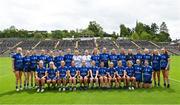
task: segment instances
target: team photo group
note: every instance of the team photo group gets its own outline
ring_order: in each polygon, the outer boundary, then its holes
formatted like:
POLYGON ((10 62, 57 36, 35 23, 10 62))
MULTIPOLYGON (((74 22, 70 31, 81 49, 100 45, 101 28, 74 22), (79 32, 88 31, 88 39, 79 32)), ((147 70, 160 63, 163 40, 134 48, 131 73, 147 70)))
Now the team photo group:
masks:
POLYGON ((80 52, 77 48, 72 51, 69 47, 64 51, 60 50, 56 51, 43 50, 39 51, 33 50, 24 50, 19 47, 16 50, 16 52, 11 54, 13 61, 13 71, 15 75, 16 91, 20 91, 28 89, 36 89, 37 92, 42 92, 47 91, 51 89, 59 91, 74 91, 78 90, 97 89, 104 89, 104 90, 113 88, 118 89, 127 89, 132 90, 140 88, 146 88, 159 87, 162 85, 166 88, 170 88, 169 78, 170 60, 170 56, 166 48, 149 50, 150 49, 127 49, 121 48, 120 50, 116 49, 106 49, 105 47, 101 49, 95 48, 91 51, 87 50, 80 52), (162 75, 163 80, 160 80, 162 75), (162 81, 163 83, 159 82, 162 81))

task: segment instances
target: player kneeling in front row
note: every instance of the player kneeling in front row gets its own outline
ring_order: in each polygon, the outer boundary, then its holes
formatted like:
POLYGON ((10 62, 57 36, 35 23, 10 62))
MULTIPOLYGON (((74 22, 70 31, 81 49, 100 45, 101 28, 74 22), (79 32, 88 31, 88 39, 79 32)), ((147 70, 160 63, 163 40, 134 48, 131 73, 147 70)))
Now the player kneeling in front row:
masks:
POLYGON ((42 59, 40 62, 39 60, 39 64, 37 69, 35 73, 35 78, 36 84, 38 87, 37 88, 37 92, 41 92, 39 91, 44 92, 44 86, 46 78, 46 73, 45 75, 46 71, 46 67, 45 69, 42 59))
POLYGON ((99 71, 98 76, 99 74, 100 86, 102 88, 107 88, 108 84, 107 76, 106 75, 107 69, 108 68, 104 67, 104 62, 101 62, 100 64, 99 71))
POLYGON ((46 72, 47 77, 47 81, 48 87, 49 88, 52 82, 52 87, 55 88, 57 77, 57 72, 56 68, 54 64, 54 62, 50 62, 49 65, 49 67, 46 72))
POLYGON ((76 78, 78 74, 78 71, 76 70, 78 70, 76 66, 75 68, 75 62, 73 61, 72 60, 71 65, 68 69, 69 83, 69 90, 74 90, 75 92, 76 88, 76 78))
POLYGON ((148 61, 145 61, 145 62, 143 70, 143 78, 144 88, 151 88, 152 86, 152 68, 153 67, 149 66, 148 61))
POLYGON ((95 85, 96 88, 99 87, 98 76, 98 72, 99 74, 98 69, 100 69, 96 66, 95 65, 95 61, 92 61, 91 64, 92 65, 89 71, 90 75, 90 80, 91 88, 95 87, 94 86, 94 81, 95 83, 96 87, 95 85))
POLYGON ((57 70, 58 74, 57 72, 58 76, 58 83, 59 91, 65 91, 66 89, 66 84, 67 80, 66 82, 67 77, 66 79, 67 75, 67 67, 65 65, 65 61, 61 61, 61 65, 57 70))
POLYGON ((128 61, 128 66, 126 67, 126 73, 125 73, 126 81, 128 81, 126 82, 126 86, 129 87, 129 90, 134 90, 134 86, 135 86, 135 81, 136 80, 134 76, 134 69, 132 65, 133 64, 132 61, 128 61), (131 83, 131 84, 130 83, 131 83), (129 84, 130 84, 130 85, 129 84))
POLYGON ((112 87, 113 85, 114 80, 116 84, 117 82, 117 80, 115 76, 115 70, 113 62, 110 62, 109 67, 107 70, 108 84, 108 88, 112 87))
POLYGON ((141 66, 141 62, 138 58, 136 61, 136 65, 135 63, 134 68, 135 73, 136 83, 135 87, 138 88, 142 88, 142 73, 143 67, 141 66))
POLYGON ((119 85, 121 89, 121 82, 124 82, 124 87, 125 85, 125 80, 126 82, 124 75, 125 71, 125 67, 122 65, 122 61, 118 61, 118 66, 114 69, 116 69, 116 75, 115 73, 117 80, 116 86, 119 87, 119 85))
POLYGON ((80 74, 79 72, 80 76, 79 74, 80 80, 80 89, 88 89, 88 81, 89 71, 88 73, 89 69, 90 68, 86 67, 86 63, 84 59, 82 62, 82 66, 79 68, 80 74))

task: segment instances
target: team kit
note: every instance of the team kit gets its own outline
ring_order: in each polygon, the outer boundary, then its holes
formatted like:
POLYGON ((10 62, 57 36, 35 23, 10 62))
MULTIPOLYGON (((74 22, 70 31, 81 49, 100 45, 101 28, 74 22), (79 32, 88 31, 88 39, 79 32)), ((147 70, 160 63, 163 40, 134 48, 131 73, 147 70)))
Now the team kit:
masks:
POLYGON ((149 49, 136 49, 134 54, 132 49, 125 50, 124 48, 121 48, 119 52, 115 49, 108 51, 105 47, 100 50, 95 47, 91 53, 86 49, 81 55, 78 49, 76 49, 72 52, 70 48, 69 48, 64 52, 60 50, 55 52, 56 51, 48 51, 42 50, 38 53, 36 50, 28 51, 29 50, 24 51, 19 46, 16 50, 16 53, 11 54, 13 61, 13 71, 15 75, 16 79, 16 91, 21 91, 24 89, 31 89, 35 88, 37 92, 44 92, 45 90, 56 89, 59 91, 74 91, 78 90, 97 89, 104 89, 104 90, 113 88, 120 89, 126 89, 133 90, 139 88, 145 88, 160 87, 160 77, 162 73, 164 85, 165 89, 170 87, 169 78, 169 73, 170 57, 167 50, 164 47, 160 50, 155 49, 150 51, 149 49), (152 86, 152 82, 155 84, 152 86))

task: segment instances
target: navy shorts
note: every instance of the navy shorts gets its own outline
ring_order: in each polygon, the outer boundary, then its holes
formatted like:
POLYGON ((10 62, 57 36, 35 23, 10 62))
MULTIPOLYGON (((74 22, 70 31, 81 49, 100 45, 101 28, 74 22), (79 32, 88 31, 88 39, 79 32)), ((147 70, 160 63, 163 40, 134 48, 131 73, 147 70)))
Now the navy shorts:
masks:
POLYGON ((17 71, 23 71, 23 68, 16 68, 15 66, 14 70, 17 71))
POLYGON ((160 68, 153 68, 154 71, 157 72, 155 71, 160 71, 160 68))
POLYGON ((54 80, 58 80, 57 79, 56 77, 47 77, 47 80, 52 80, 50 81, 54 80))
POLYGON ((143 81, 143 83, 152 83, 151 77, 152 78, 151 76, 144 76, 143 81))

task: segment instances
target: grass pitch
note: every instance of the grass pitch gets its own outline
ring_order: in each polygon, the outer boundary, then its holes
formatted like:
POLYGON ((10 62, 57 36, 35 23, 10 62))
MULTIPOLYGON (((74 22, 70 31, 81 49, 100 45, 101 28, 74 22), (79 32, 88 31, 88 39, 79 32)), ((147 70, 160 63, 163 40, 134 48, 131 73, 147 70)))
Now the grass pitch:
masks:
POLYGON ((5 57, 0 58, 0 104, 82 104, 134 104, 180 104, 180 56, 172 56, 171 59, 171 68, 170 72, 171 84, 171 88, 169 89, 163 87, 163 83, 161 81, 161 87, 157 88, 147 89, 139 89, 132 91, 130 91, 122 89, 98 90, 77 91, 75 92, 59 92, 56 90, 52 90, 46 91, 43 93, 36 93, 36 90, 28 90, 20 92, 16 92, 15 89, 15 79, 14 75, 12 71, 12 65, 11 58, 5 57))

